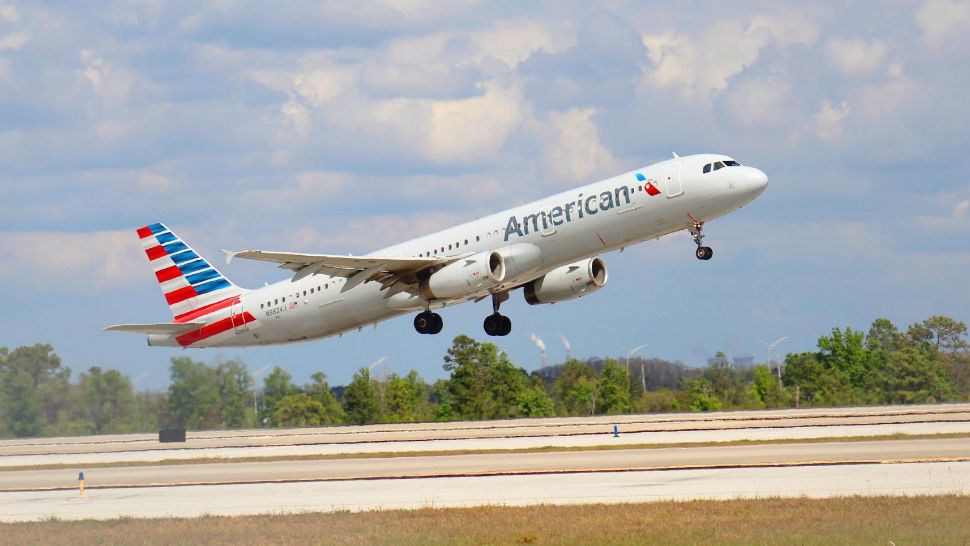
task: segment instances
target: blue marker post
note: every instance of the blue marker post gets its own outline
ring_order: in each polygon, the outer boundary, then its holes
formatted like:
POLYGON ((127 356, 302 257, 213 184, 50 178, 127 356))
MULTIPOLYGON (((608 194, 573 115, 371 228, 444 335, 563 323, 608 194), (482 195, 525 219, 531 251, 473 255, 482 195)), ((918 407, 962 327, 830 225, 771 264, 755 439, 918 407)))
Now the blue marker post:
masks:
POLYGON ((614 424, 613 431, 613 436, 615 437, 619 437, 618 426, 619 425, 614 424))

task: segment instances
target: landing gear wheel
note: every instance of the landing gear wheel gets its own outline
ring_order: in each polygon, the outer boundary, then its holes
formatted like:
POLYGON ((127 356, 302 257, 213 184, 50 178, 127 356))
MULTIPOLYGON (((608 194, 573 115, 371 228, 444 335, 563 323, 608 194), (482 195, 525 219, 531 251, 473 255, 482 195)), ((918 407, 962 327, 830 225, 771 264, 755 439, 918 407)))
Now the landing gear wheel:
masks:
POLYGON ((700 246, 696 249, 695 256, 700 260, 710 260, 713 255, 713 248, 704 246, 700 246))
POLYGON ((434 335, 440 333, 443 328, 443 320, 439 313, 432 313, 432 329, 427 333, 434 335))
POLYGON ((502 329, 500 335, 504 336, 508 335, 511 331, 512 327, 512 323, 510 318, 506 316, 502 315, 500 316, 502 323, 502 329))
POLYGON ((414 320, 414 326, 416 331, 421 334, 431 334, 431 335, 439 333, 443 327, 443 320, 439 314, 428 311, 417 314, 414 320))
POLYGON ((490 336, 500 336, 505 324, 502 320, 503 316, 497 313, 488 316, 484 319, 483 328, 486 334, 490 336))

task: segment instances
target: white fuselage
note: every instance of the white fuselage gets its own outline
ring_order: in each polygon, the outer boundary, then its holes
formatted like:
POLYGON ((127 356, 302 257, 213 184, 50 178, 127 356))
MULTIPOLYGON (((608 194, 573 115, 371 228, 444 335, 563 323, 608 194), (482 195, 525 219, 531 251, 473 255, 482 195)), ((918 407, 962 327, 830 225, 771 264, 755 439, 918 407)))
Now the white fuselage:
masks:
MULTIPOLYGON (((694 219, 703 223, 738 209, 756 198, 766 188, 767 178, 760 170, 737 165, 705 173, 701 169, 712 162, 731 159, 726 156, 704 154, 671 159, 399 244, 378 251, 373 254, 390 257, 442 257, 487 251, 499 251, 514 244, 532 244, 540 250, 541 266, 515 278, 505 278, 501 284, 455 299, 426 301, 420 297, 402 292, 388 298, 378 282, 367 282, 344 291, 347 279, 319 274, 293 281, 287 280, 243 293, 239 303, 225 310, 224 317, 247 312, 257 319, 189 346, 196 347, 223 347, 284 343, 332 336, 414 311, 452 305, 523 285, 558 267, 686 229, 694 219), (661 191, 655 196, 643 190, 648 181, 661 191)), ((171 336, 149 335, 149 344, 179 346, 171 336)))

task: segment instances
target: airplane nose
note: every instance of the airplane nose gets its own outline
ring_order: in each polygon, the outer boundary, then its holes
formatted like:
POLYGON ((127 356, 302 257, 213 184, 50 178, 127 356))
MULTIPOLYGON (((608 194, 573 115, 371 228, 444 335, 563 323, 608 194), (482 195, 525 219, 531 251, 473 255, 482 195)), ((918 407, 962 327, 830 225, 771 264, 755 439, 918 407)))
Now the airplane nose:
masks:
POLYGON ((753 198, 761 194, 765 189, 767 187, 768 181, 767 175, 762 171, 756 168, 751 167, 747 167, 744 177, 743 186, 744 191, 753 198))

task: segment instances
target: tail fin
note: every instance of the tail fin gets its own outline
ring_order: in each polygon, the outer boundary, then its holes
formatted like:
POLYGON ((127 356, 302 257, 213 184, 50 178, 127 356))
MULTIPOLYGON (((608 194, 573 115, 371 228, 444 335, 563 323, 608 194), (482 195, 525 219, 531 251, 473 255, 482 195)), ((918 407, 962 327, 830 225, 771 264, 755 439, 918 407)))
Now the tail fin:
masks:
POLYGON ((161 223, 156 223, 138 229, 137 232, 164 296, 176 322, 185 322, 204 314, 230 305, 245 291, 232 283, 174 233, 161 223))

